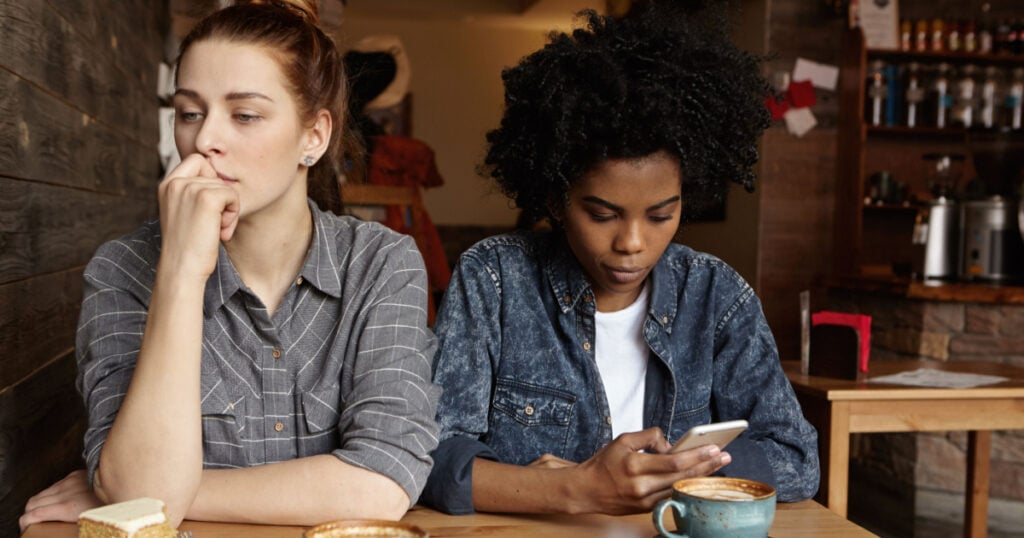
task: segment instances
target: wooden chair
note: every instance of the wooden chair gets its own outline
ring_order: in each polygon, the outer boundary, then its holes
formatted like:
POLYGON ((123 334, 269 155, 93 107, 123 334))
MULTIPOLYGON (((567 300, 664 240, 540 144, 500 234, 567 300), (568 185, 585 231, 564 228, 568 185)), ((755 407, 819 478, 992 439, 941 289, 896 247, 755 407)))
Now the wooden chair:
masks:
MULTIPOLYGON (((422 236, 419 229, 421 216, 425 212, 419 188, 414 186, 378 185, 371 184, 341 183, 341 190, 342 203, 347 207, 358 206, 378 207, 395 206, 400 208, 408 229, 401 232, 408 233, 419 242, 418 238, 422 236)), ((434 298, 435 290, 430 286, 428 277, 427 295, 428 299, 428 325, 432 327, 434 322, 435 312, 434 298)), ((421 252, 425 250, 423 246, 419 245, 421 252)))

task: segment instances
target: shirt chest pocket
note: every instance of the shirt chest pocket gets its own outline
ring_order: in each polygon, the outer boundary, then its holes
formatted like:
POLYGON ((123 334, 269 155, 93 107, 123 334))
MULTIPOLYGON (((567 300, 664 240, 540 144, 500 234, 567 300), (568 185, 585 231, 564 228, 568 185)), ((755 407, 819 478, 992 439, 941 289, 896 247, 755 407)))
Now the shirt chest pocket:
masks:
POLYGON ((554 388, 520 382, 507 379, 500 379, 496 382, 492 405, 493 409, 487 443, 496 451, 503 462, 518 464, 527 464, 543 454, 550 453, 563 458, 568 439, 576 398, 573 394, 554 388))
POLYGON ((246 436, 246 397, 228 390, 224 383, 220 382, 212 386, 202 386, 201 403, 204 468, 218 468, 248 465, 248 458, 242 441, 246 436))
POLYGON ((339 447, 339 425, 340 389, 339 385, 335 385, 300 393, 300 403, 307 431, 299 443, 298 449, 299 457, 327 453, 339 447))

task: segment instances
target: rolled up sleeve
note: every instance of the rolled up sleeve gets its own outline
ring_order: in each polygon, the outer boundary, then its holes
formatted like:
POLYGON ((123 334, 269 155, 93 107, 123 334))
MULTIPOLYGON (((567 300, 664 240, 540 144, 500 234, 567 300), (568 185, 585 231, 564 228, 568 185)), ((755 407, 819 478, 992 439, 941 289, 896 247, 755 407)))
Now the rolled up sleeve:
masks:
POLYGON ((370 280, 375 289, 371 291, 360 316, 364 325, 351 336, 358 339, 357 350, 351 368, 346 368, 346 376, 351 375, 351 389, 345 396, 338 429, 342 432, 340 447, 332 452, 341 460, 391 478, 405 490, 412 504, 416 502, 425 485, 432 463, 431 453, 438 444, 438 426, 434 420, 440 389, 431 382, 431 364, 436 345, 435 337, 426 327, 427 282, 422 259, 411 239, 403 237, 390 248, 376 278, 370 280))

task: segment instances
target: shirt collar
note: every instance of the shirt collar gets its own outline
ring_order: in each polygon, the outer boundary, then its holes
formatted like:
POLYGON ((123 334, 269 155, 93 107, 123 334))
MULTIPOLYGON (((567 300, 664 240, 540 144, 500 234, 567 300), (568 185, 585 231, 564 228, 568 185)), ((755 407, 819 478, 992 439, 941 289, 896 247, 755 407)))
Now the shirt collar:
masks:
POLYGON ((548 232, 548 240, 544 242, 543 268, 555 299, 563 314, 567 313, 574 309, 578 301, 592 294, 589 283, 582 268, 564 239, 558 231, 548 232))
MULTIPOLYGON (((559 237, 558 232, 549 232, 550 239, 546 241, 543 268, 555 300, 564 315, 574 309, 580 300, 592 295, 591 287, 580 264, 563 238, 559 237)), ((677 311, 677 297, 681 292, 683 276, 672 269, 669 252, 671 245, 658 261, 649 276, 651 280, 651 291, 648 314, 666 329, 670 331, 677 311)))
MULTIPOLYGON (((312 200, 308 200, 310 211, 313 221, 313 237, 303 265, 298 275, 306 282, 326 294, 336 298, 341 297, 341 277, 337 268, 338 248, 336 241, 338 221, 319 209, 312 200)), ((227 302, 232 295, 246 287, 230 259, 223 244, 219 248, 217 265, 208 280, 204 292, 204 315, 209 317, 227 302)))

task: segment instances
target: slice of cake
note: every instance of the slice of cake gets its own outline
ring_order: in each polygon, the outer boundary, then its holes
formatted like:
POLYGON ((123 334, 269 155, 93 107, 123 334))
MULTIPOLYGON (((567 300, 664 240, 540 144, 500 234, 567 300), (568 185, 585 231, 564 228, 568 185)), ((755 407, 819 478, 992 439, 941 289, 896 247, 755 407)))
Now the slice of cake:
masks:
POLYGON ((169 524, 164 503, 158 499, 148 498, 139 498, 133 500, 112 504, 82 512, 78 519, 79 538, 174 538, 177 534, 176 530, 169 524))

